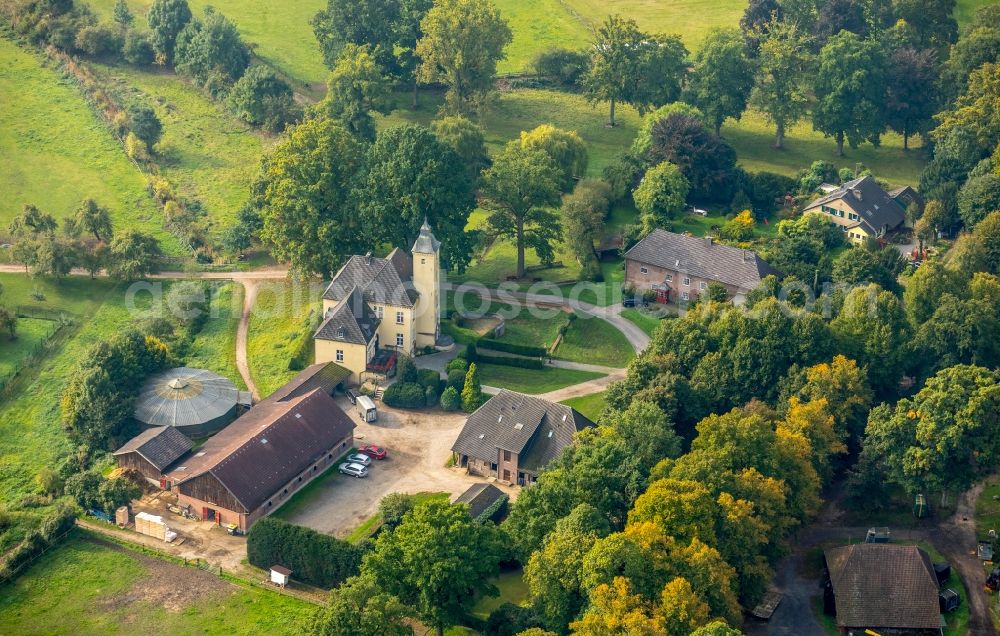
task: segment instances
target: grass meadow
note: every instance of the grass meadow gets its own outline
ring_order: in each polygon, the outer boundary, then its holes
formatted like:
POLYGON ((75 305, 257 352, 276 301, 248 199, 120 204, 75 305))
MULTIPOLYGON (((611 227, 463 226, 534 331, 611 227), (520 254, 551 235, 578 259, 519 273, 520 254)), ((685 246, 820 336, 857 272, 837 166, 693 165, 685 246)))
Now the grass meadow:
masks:
POLYGON ((0 633, 13 634, 95 633, 108 634, 160 633, 165 634, 302 634, 316 608, 312 604, 268 590, 230 582, 197 569, 167 562, 100 541, 74 538, 39 559, 13 583, 0 587, 0 633))
POLYGON ((199 201, 210 222, 210 230, 216 234, 234 221, 239 210, 249 198, 251 182, 259 170, 260 159, 273 140, 239 120, 186 79, 175 74, 154 69, 144 70, 122 65, 111 66, 95 63, 90 66, 100 78, 113 85, 124 95, 134 95, 153 106, 163 124, 163 135, 156 147, 155 161, 161 175, 173 185, 177 193, 188 199, 199 201))
POLYGON ((568 399, 560 402, 573 408, 592 421, 597 422, 607 406, 606 397, 606 392, 602 391, 597 393, 568 399))
POLYGON ((288 369, 288 364, 299 338, 308 330, 311 335, 313 327, 310 318, 311 312, 320 312, 321 306, 318 300, 323 290, 319 286, 275 281, 261 286, 248 326, 247 356, 251 375, 263 399, 293 377, 297 372, 288 369))
POLYGON ((33 204, 60 220, 71 215, 84 199, 90 197, 110 209, 115 227, 135 227, 156 236, 167 253, 181 254, 181 247, 175 238, 163 229, 161 214, 146 191, 144 176, 130 161, 103 121, 96 116, 72 81, 46 64, 41 56, 0 36, 0 95, 4 96, 0 117, 0 152, 4 167, 0 172, 0 233, 4 233, 11 220, 27 204, 33 204))
POLYGON ((477 363, 482 384, 507 389, 518 392, 535 395, 545 393, 576 384, 603 377, 601 373, 565 369, 553 367, 547 367, 541 370, 527 369, 483 363, 477 363))

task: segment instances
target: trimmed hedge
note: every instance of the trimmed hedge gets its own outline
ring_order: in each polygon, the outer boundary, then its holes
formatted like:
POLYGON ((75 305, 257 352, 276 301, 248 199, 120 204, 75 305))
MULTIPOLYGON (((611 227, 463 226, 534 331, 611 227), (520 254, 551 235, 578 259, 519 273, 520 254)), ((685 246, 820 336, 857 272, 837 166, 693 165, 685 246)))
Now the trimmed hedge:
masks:
POLYGON ((477 357, 477 362, 503 366, 507 366, 519 368, 540 370, 545 368, 545 364, 544 360, 537 358, 508 357, 504 356, 490 356, 479 353, 477 357))
POLYGON ((489 349, 497 351, 533 357, 542 357, 546 355, 546 348, 538 346, 526 345, 488 338, 480 338, 478 342, 479 349, 489 349))
POLYGON ((509 496, 505 494, 495 501, 474 519, 481 524, 487 521, 491 521, 498 524, 506 515, 508 508, 509 496))
POLYGON ((247 556, 250 563, 265 570, 276 564, 292 569, 292 577, 304 583, 325 588, 337 586, 349 577, 358 574, 363 550, 343 540, 270 517, 266 517, 253 525, 247 537, 247 556))
POLYGON ((418 383, 422 385, 425 389, 433 389, 436 398, 443 389, 440 374, 436 370, 430 369, 420 369, 418 372, 418 383))
POLYGON ((457 357, 450 361, 447 366, 446 369, 449 373, 456 370, 460 371, 464 374, 468 368, 468 361, 461 357, 457 357))
POLYGON ((420 384, 412 382, 396 382, 385 389, 381 400, 387 405, 392 407, 417 409, 426 407, 426 401, 425 388, 420 384))

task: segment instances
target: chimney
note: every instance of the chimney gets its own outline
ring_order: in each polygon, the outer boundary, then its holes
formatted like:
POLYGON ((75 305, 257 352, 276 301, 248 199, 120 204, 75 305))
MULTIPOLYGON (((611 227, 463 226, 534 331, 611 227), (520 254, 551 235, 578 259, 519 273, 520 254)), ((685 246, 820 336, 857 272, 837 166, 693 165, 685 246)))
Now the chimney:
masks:
POLYGON ((366 263, 370 265, 372 261, 372 254, 370 251, 365 254, 366 263))
POLYGON ((748 250, 744 250, 743 252, 744 262, 752 262, 754 259, 754 253, 748 250))
POLYGON ((706 246, 711 247, 713 244, 713 237, 709 236, 705 236, 704 239, 706 246))
POLYGON ((862 199, 862 194, 860 189, 852 189, 852 193, 857 200, 861 201, 862 199))

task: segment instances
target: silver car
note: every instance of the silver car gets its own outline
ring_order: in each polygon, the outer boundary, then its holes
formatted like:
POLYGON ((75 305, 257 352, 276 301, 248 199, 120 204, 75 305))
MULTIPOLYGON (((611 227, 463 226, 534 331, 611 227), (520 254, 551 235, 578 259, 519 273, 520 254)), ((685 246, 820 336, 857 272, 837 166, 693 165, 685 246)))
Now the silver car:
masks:
POLYGON ((342 464, 339 468, 339 471, 343 474, 354 476, 358 478, 365 478, 368 474, 368 469, 364 466, 360 464, 351 462, 342 464))
POLYGON ((346 462, 352 463, 359 464, 366 467, 369 466, 372 460, 368 455, 360 453, 356 453, 351 455, 347 457, 346 462))

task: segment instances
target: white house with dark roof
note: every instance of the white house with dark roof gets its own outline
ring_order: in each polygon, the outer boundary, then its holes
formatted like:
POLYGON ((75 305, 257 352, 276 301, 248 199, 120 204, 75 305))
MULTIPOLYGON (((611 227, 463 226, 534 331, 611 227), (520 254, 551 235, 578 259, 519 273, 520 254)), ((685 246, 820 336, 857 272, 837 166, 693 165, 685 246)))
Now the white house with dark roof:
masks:
POLYGON ((905 207, 910 202, 919 201, 912 189, 901 188, 888 193, 869 175, 845 183, 807 205, 802 214, 822 214, 831 223, 841 228, 847 238, 854 243, 861 243, 868 239, 877 239, 904 224, 905 218, 905 207))
POLYGON ((591 421, 570 407, 535 397, 503 389, 470 415, 452 448, 457 464, 467 469, 469 473, 494 478, 505 484, 529 485, 535 481, 540 470, 557 457, 564 448, 572 443, 575 432, 594 425, 591 421))
POLYGON ((711 237, 696 237, 655 229, 625 253, 625 286, 641 291, 653 290, 657 292, 658 302, 687 301, 696 299, 713 283, 719 283, 725 287, 730 298, 737 303, 742 302, 748 292, 758 285, 765 276, 776 272, 762 259, 752 251, 715 242, 711 237))
POLYGON ((350 370, 352 383, 360 383, 367 373, 383 374, 393 367, 396 353, 413 355, 417 349, 437 344, 440 329, 439 260, 440 244, 425 221, 409 255, 396 247, 385 259, 369 255, 351 257, 337 273, 323 295, 323 320, 314 335, 316 362, 332 361, 350 370))

